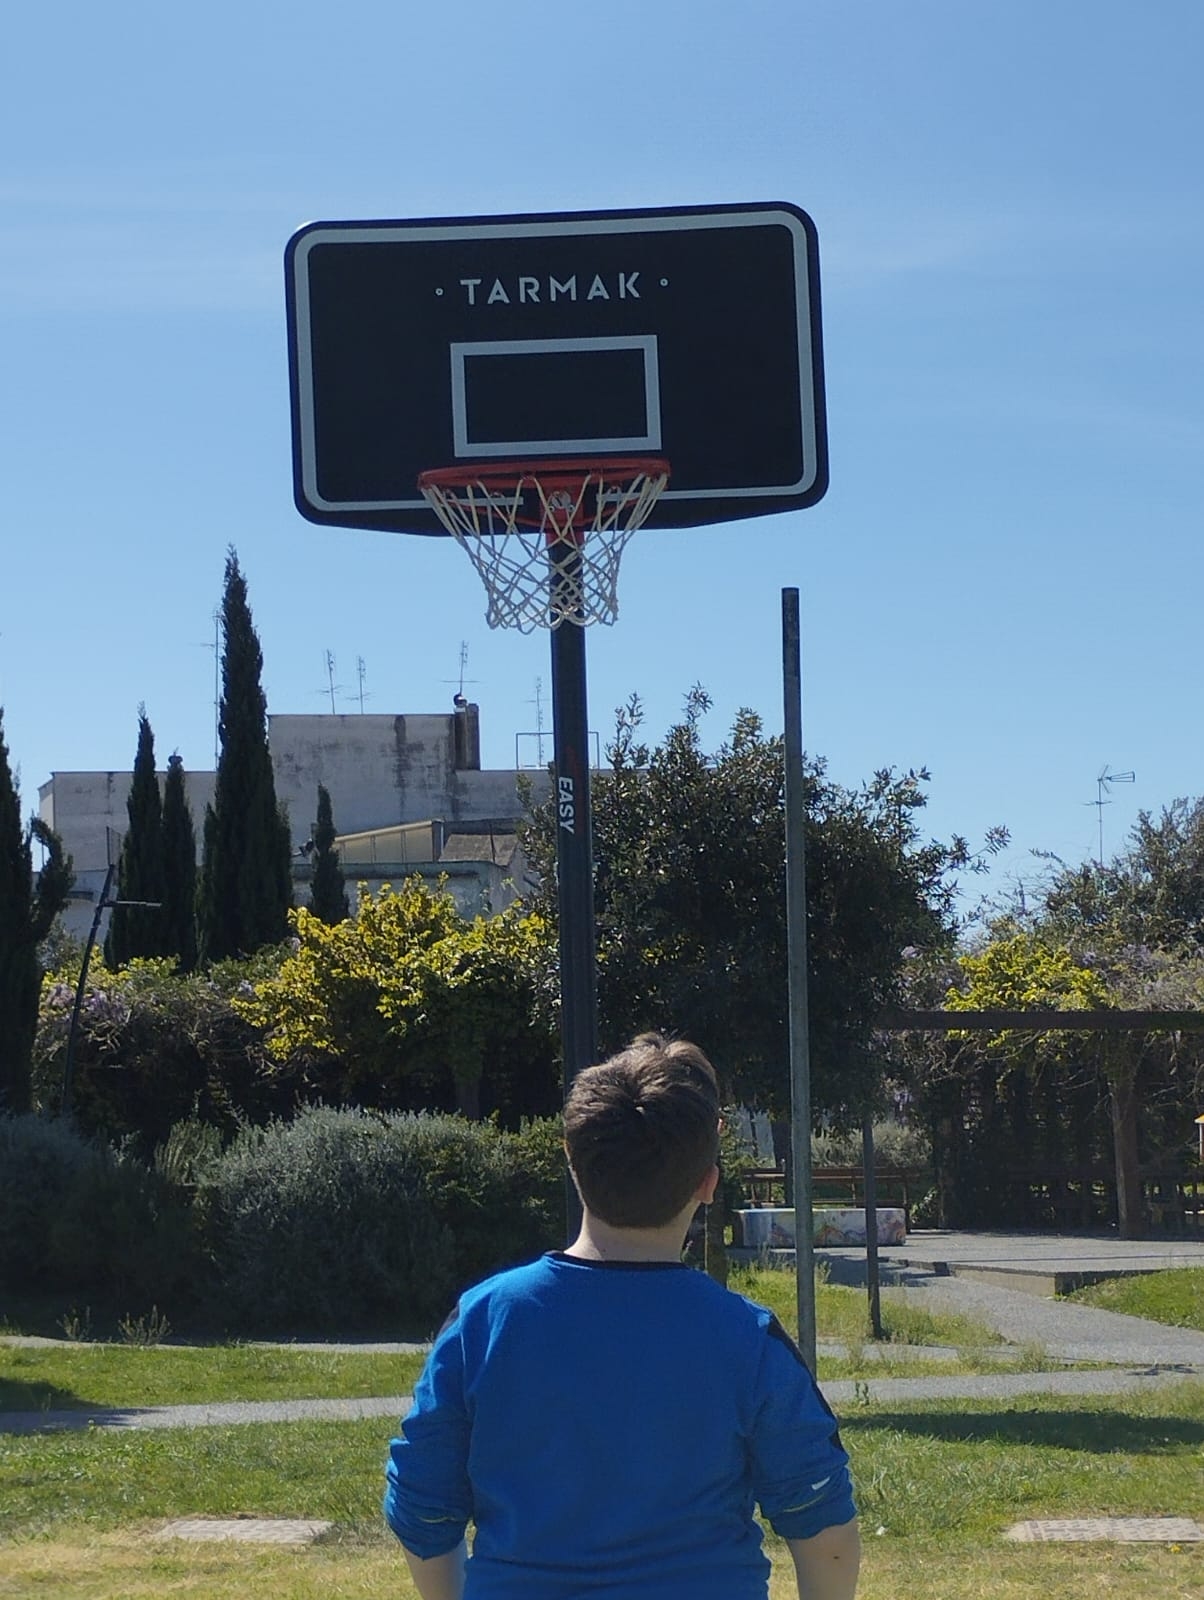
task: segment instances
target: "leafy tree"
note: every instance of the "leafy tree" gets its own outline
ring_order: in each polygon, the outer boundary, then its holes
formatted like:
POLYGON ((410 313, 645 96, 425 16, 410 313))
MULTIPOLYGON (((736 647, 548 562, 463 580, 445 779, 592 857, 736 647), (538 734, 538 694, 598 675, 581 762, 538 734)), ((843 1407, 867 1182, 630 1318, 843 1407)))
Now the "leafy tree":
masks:
MULTIPOLYGON (((784 765, 782 740, 767 736, 754 712, 740 711, 727 741, 711 756, 702 746, 701 719, 711 704, 704 690, 696 686, 687 697, 684 716, 655 750, 641 740, 642 709, 637 697, 620 710, 608 770, 595 774, 592 792, 600 1030, 605 1051, 651 1026, 687 1034, 708 1049, 735 1096, 785 1112, 789 1107, 785 887, 784 765)), ((874 1018, 897 999, 903 949, 948 944, 953 934, 951 870, 970 861, 966 843, 922 844, 915 822, 927 773, 883 771, 858 791, 844 789, 827 778, 822 761, 810 760, 806 769, 809 993, 815 1113, 856 1121, 874 1099, 882 1075, 872 1039, 874 1018)), ((523 842, 543 884, 537 907, 555 924, 555 824, 549 805, 534 808, 523 842)))
POLYGON ((154 735, 144 708, 140 708, 137 748, 127 806, 128 826, 123 840, 118 864, 117 885, 119 901, 143 902, 147 904, 119 904, 114 907, 104 948, 106 963, 115 969, 135 957, 157 957, 165 952, 163 909, 165 878, 162 799, 155 767, 154 735))
POLYGON ((214 801, 205 811, 199 917, 202 953, 207 962, 251 953, 287 937, 291 889, 291 841, 287 822, 278 806, 267 738, 266 701, 261 683, 263 657, 247 599, 247 586, 233 549, 226 561, 222 614, 222 690, 219 719, 220 749, 214 801))
POLYGON ((1092 943, 1104 934, 1118 944, 1159 948, 1204 948, 1204 799, 1177 799, 1156 818, 1151 812, 1141 812, 1122 851, 1102 868, 1091 861, 1075 868, 1054 860, 1054 874, 1045 889, 1038 922, 1056 937, 1092 943))
POLYGON ((32 818, 27 828, 21 826, 19 796, 11 770, 0 709, 0 1108, 16 1115, 28 1110, 31 1102, 31 1055, 36 1034, 41 975, 38 948, 66 903, 72 880, 70 857, 64 857, 60 839, 37 817, 32 818), (41 872, 34 875, 31 842, 36 838, 47 852, 41 872))
POLYGON ((196 899, 197 895, 196 844, 194 824, 186 796, 184 768, 181 756, 173 753, 169 760, 163 799, 162 828, 163 852, 163 909, 161 913, 163 948, 165 954, 176 956, 178 970, 183 973, 193 971, 197 959, 196 899))
POLYGON ((346 919, 351 914, 338 852, 333 848, 336 835, 329 792, 319 784, 317 819, 313 837, 311 893, 311 910, 321 921, 333 925, 346 919))
POLYGON ((434 1105, 451 1088, 456 1109, 473 1118, 482 1110, 482 1080, 510 1060, 514 1073, 537 1085, 533 1098, 520 1087, 514 1095, 525 1112, 549 1111, 555 1101, 551 1033, 535 1002, 547 946, 546 928, 517 904, 495 917, 465 921, 447 891, 432 891, 418 877, 373 896, 362 888, 355 916, 331 926, 303 906, 290 914, 297 946, 276 973, 256 985, 253 997, 235 1001, 236 1009, 264 1031, 269 1051, 283 1063, 307 1056, 325 1067, 339 1098, 386 1106, 418 1104, 434 1105))

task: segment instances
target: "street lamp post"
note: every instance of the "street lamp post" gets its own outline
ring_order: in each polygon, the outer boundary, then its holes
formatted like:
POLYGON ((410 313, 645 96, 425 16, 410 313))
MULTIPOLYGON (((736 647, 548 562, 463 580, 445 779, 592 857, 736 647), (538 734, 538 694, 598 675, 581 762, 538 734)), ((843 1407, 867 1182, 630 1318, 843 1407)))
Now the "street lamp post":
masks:
POLYGON ((75 995, 67 1042, 60 1110, 60 1115, 68 1115, 77 1043, 79 1022, 91 958, 104 911, 115 906, 137 906, 160 909, 162 902, 135 901, 109 898, 117 870, 117 863, 110 863, 96 906, 83 954, 80 973, 75 995))

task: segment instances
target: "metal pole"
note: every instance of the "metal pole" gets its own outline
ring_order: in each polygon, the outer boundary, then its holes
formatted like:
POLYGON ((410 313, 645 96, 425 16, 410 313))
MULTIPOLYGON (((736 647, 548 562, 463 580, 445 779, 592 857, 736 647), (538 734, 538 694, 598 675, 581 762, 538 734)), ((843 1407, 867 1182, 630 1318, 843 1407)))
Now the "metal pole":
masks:
POLYGON ((799 600, 798 589, 782 589, 782 645, 783 649, 787 943, 792 1172, 795 1221, 797 1301, 800 1351, 813 1375, 816 1370, 816 1326, 812 1202, 811 1117, 805 863, 805 801, 803 759, 799 600))
POLYGON ((862 1133, 864 1199, 866 1238, 867 1286, 869 1313, 872 1337, 878 1341, 885 1337, 881 1320, 875 1160, 872 1116, 867 1112, 863 1118, 862 1133))
MULTIPOLYGON (((569 620, 552 629, 551 643, 554 767, 553 809, 556 822, 563 1085, 566 1094, 577 1073, 597 1060, 596 987, 596 946, 593 891, 585 629, 569 620)), ((566 1196, 569 1240, 575 1237, 580 1224, 580 1205, 570 1179, 566 1196)), ((573 573, 562 574, 553 568, 551 585, 573 584, 573 573)))
POLYGON ((75 995, 66 1048, 60 1114, 65 1117, 69 1111, 71 1087, 75 1060, 79 1021, 91 957, 104 911, 113 903, 109 898, 118 864, 110 862, 97 903, 82 957, 80 974, 75 995))

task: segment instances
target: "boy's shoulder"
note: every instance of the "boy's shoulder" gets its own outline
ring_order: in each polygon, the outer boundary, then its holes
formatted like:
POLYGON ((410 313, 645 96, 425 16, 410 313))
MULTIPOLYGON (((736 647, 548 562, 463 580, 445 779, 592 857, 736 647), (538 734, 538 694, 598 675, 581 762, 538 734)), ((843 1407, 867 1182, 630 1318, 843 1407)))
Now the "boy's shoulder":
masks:
POLYGON ((617 1299, 639 1292, 639 1285, 656 1281, 659 1292, 690 1303, 715 1326, 726 1324, 735 1331, 741 1329, 780 1332, 780 1324, 772 1310, 716 1282, 703 1271, 673 1263, 665 1264, 663 1270, 648 1272, 631 1263, 590 1263, 565 1256, 562 1252, 549 1252, 530 1262, 498 1272, 463 1292, 458 1307, 461 1317, 479 1308, 552 1295, 587 1276, 592 1286, 611 1288, 617 1299))

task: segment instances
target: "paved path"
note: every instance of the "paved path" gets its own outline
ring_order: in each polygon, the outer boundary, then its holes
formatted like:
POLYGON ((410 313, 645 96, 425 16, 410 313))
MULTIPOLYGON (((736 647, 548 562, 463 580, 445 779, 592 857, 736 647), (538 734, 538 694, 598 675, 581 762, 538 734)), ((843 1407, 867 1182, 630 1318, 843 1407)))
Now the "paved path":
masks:
MULTIPOLYGON (((966 1314, 987 1323, 1009 1344, 1040 1349, 1052 1359, 1204 1369, 1204 1334, 1005 1287, 1006 1277, 983 1283, 956 1274, 979 1267, 1020 1271, 1051 1270, 1102 1272, 1114 1267, 1149 1270, 1181 1266, 1204 1266, 1204 1241, 1123 1241, 1106 1238, 1016 1234, 959 1234, 933 1231, 913 1234, 904 1246, 883 1248, 880 1260, 883 1287, 901 1290, 909 1302, 925 1309, 966 1314)), ((853 1285, 866 1283, 864 1249, 817 1251, 828 1262, 832 1282, 853 1285)))

